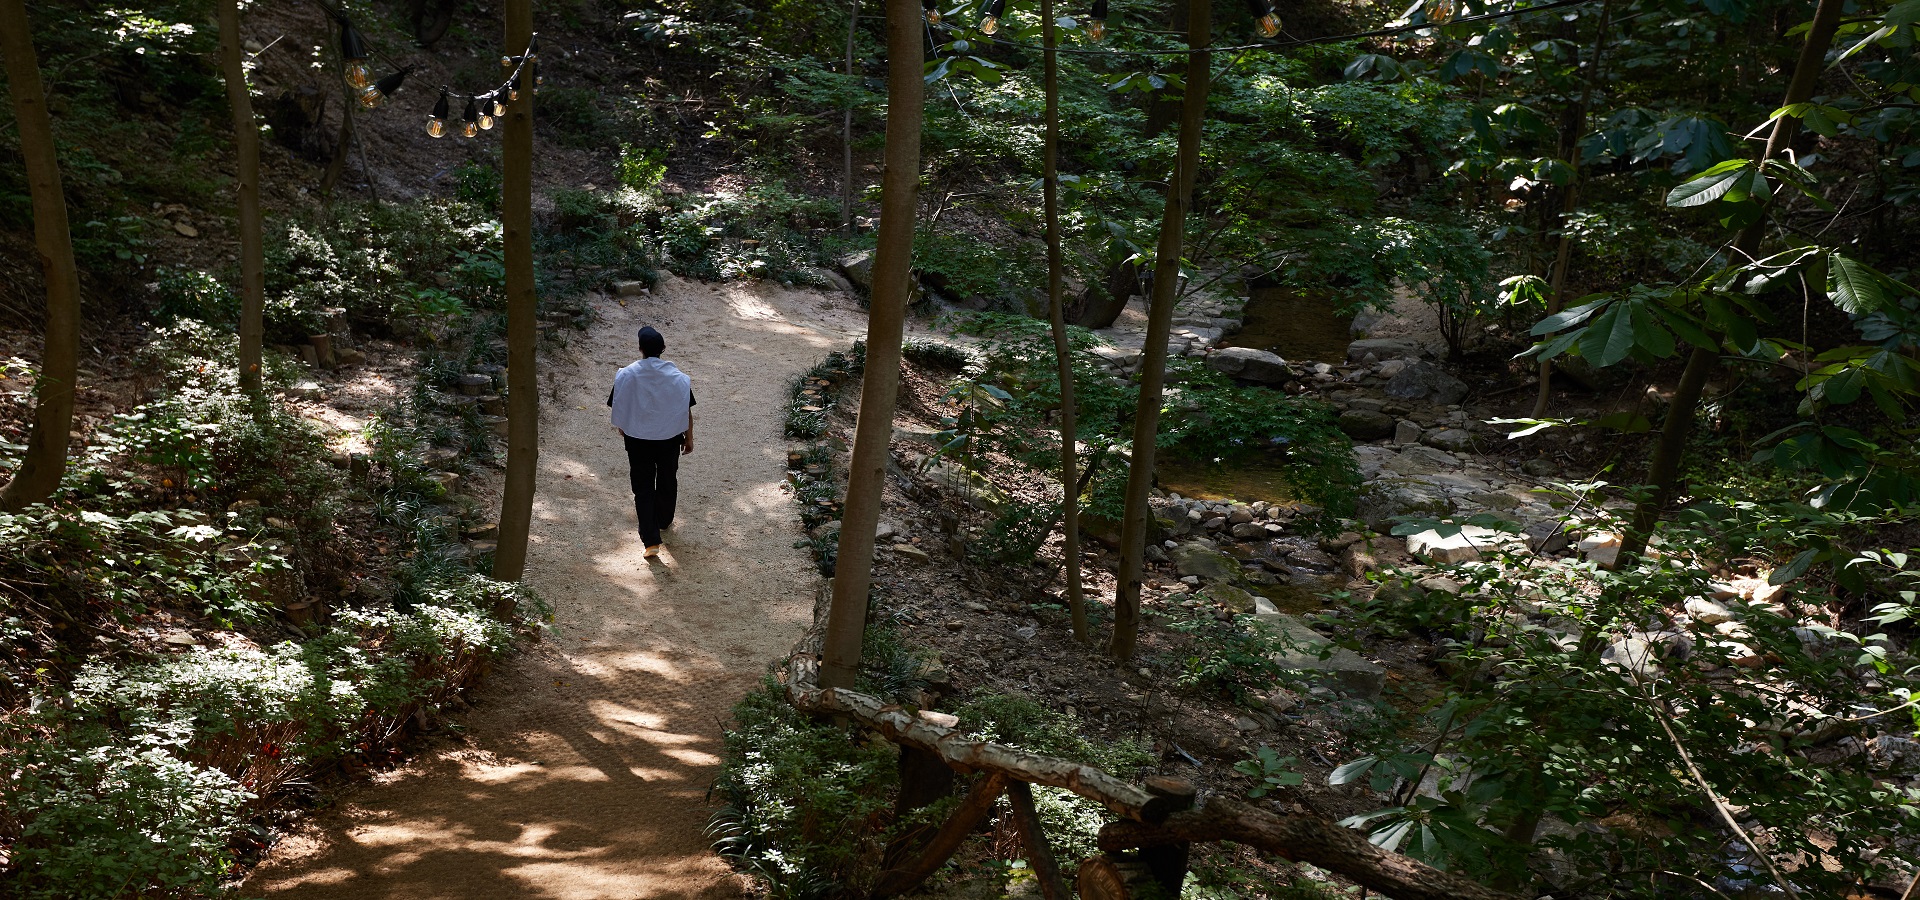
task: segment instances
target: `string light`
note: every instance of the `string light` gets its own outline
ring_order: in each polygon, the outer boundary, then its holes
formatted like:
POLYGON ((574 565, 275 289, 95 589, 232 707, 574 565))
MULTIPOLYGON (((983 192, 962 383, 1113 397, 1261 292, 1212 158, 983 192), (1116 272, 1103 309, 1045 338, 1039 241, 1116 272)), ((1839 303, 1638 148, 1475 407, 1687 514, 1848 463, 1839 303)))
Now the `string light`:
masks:
POLYGON ((1097 43, 1103 41, 1106 35, 1106 20, 1108 16, 1109 8, 1108 0, 1094 0, 1085 33, 1090 41, 1097 43))
POLYGON ((998 32, 1000 24, 1000 19, 1005 13, 1005 0, 989 0, 985 10, 985 14, 979 26, 982 33, 990 36, 998 32))
POLYGON ((495 125, 494 102, 491 95, 486 95, 478 98, 478 110, 477 125, 482 130, 491 130, 495 125))
POLYGON ((497 90, 488 96, 492 114, 496 118, 505 116, 507 112, 507 108, 502 98, 502 92, 497 90))
POLYGON ((362 92, 373 84, 372 72, 367 62, 369 54, 365 40, 359 31, 346 18, 340 18, 339 23, 341 28, 340 39, 341 50, 344 62, 344 76, 346 81, 355 91, 362 92))
POLYGON ((466 106, 461 126, 461 135, 466 138, 476 137, 479 129, 478 122, 479 115, 476 100, 469 99, 466 106))
POLYGON ((427 132, 431 138, 443 138, 446 133, 446 119, 450 111, 450 101, 449 92, 443 89, 428 120, 427 132))
POLYGON ((410 67, 391 73, 363 90, 359 95, 359 102, 365 109, 374 109, 380 107, 396 92, 400 89, 407 74, 411 71, 410 67))
POLYGON ((940 26, 942 19, 942 15, 938 7, 938 0, 922 0, 925 21, 930 25, 935 26, 940 26))
POLYGON ((1256 28, 1261 36, 1267 38, 1274 38, 1280 33, 1282 22, 1271 0, 1252 0, 1257 15, 1256 28))

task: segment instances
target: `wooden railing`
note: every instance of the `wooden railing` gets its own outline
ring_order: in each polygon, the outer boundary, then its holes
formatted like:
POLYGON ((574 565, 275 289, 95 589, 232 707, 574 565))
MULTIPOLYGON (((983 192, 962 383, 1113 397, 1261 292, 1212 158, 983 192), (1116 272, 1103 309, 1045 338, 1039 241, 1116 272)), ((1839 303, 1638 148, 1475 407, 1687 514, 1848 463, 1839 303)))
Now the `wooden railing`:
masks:
POLYGON ((965 737, 951 714, 910 710, 852 690, 818 687, 820 637, 817 631, 796 644, 783 673, 788 702, 809 714, 842 716, 902 747, 903 779, 901 805, 904 810, 926 805, 949 794, 954 773, 982 774, 942 825, 891 846, 874 896, 893 897, 916 889, 956 852, 1004 794, 1045 900, 1067 900, 1072 896, 1033 806, 1031 784, 1061 788, 1101 804, 1120 818, 1100 829, 1097 842, 1103 854, 1080 863, 1074 880, 1084 900, 1124 900, 1157 890, 1159 896, 1178 897, 1192 842, 1231 841, 1331 871, 1397 900, 1517 900, 1509 895, 1371 844, 1364 836, 1323 817, 1307 814, 1282 816, 1216 795, 1195 809, 1195 786, 1181 779, 1156 775, 1140 787, 1090 766, 965 737))

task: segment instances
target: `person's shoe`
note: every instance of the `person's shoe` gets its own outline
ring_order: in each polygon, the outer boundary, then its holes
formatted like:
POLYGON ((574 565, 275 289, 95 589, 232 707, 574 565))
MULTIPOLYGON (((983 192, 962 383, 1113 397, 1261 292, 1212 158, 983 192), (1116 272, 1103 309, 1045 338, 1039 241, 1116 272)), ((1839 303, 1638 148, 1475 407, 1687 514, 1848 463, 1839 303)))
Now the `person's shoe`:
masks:
POLYGON ((643 554, 644 558, 657 558, 660 554, 663 544, 653 544, 645 547, 643 554))

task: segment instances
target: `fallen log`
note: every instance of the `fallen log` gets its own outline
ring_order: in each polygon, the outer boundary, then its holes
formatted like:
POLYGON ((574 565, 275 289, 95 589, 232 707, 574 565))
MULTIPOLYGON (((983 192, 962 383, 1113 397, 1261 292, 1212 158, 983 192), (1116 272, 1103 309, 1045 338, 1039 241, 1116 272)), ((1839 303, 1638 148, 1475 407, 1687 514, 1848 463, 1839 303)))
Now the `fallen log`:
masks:
POLYGON ((1399 900, 1518 900, 1513 896, 1373 845, 1361 833, 1313 815, 1281 816, 1217 796, 1209 799, 1201 809, 1174 813, 1158 825, 1126 821, 1109 823, 1099 832, 1098 845, 1105 852, 1205 841, 1231 841, 1338 873, 1367 888, 1399 900))

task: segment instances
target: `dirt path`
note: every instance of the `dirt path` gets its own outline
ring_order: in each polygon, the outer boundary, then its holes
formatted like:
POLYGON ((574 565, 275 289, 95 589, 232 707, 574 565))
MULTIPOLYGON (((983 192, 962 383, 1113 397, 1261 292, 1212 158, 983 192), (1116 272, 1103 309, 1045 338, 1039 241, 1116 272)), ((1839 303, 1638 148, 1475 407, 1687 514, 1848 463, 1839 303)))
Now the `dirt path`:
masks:
POLYGON ((706 285, 667 279, 655 293, 624 308, 607 300, 595 329, 575 342, 571 360, 546 360, 558 389, 543 390, 542 447, 528 579, 555 606, 556 633, 489 679, 466 720, 468 740, 431 753, 353 794, 275 850, 244 887, 248 896, 417 900, 440 898, 695 898, 739 895, 725 865, 708 851, 706 793, 719 759, 721 729, 731 703, 756 685, 768 661, 786 649, 808 623, 817 575, 801 549, 790 497, 780 489, 786 448, 778 429, 786 383, 833 348, 844 347, 863 320, 845 298, 758 285, 706 285), (680 511, 664 559, 650 563, 640 555, 624 458, 603 404, 613 370, 635 358, 634 333, 642 323, 659 326, 669 342, 667 355, 692 376, 698 398, 695 454, 682 460, 680 511))

